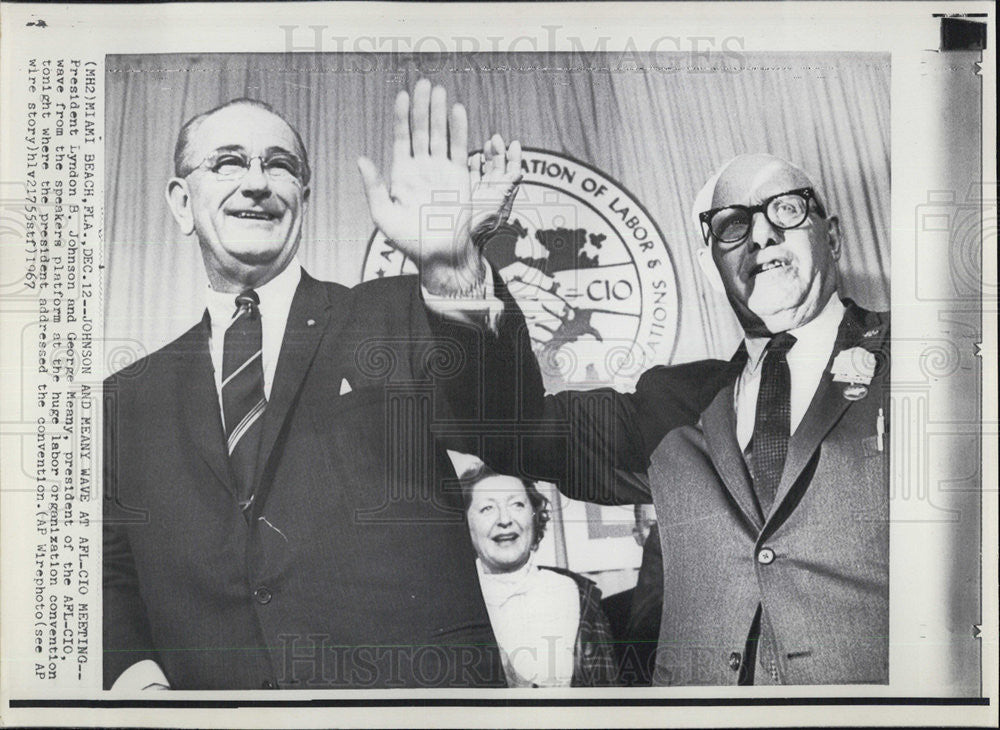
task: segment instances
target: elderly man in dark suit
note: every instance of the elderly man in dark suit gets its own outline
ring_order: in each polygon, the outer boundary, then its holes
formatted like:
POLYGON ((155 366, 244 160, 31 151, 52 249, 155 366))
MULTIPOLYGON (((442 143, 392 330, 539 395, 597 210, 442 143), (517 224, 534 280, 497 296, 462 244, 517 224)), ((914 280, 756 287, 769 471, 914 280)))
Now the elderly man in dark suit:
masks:
POLYGON ((838 297, 841 240, 837 218, 826 213, 812 180, 797 167, 768 155, 745 155, 732 160, 704 190, 697 207, 707 246, 702 257, 708 275, 716 274, 745 331, 732 383, 727 383, 703 412, 698 424, 672 431, 652 454, 649 472, 665 555, 664 602, 656 681, 662 683, 834 684, 888 682, 888 464, 886 435, 889 381, 889 315, 871 312, 838 297))
POLYGON ((196 233, 210 283, 204 319, 176 341, 109 378, 105 385, 104 676, 108 687, 199 689, 460 686, 503 685, 502 670, 469 550, 460 495, 443 447, 431 434, 431 422, 449 412, 438 385, 468 365, 467 353, 456 352, 449 331, 480 316, 474 311, 448 311, 453 300, 481 300, 489 285, 471 242, 479 225, 499 208, 519 171, 518 148, 494 139, 495 157, 481 180, 469 180, 466 113, 459 104, 448 110, 445 92, 423 80, 396 100, 392 179, 387 187, 367 159, 358 161, 376 225, 420 266, 421 276, 377 281, 351 289, 315 280, 294 259, 310 194, 309 162, 299 133, 269 106, 255 100, 236 100, 189 120, 180 133, 166 199, 183 233, 196 233), (443 190, 456 202, 453 236, 423 236, 420 208, 443 190))
MULTIPOLYGON (((654 502, 663 554, 664 597, 654 684, 792 684, 887 683, 888 677, 888 458, 889 318, 838 297, 841 242, 838 219, 827 213, 815 185, 801 169, 769 154, 740 155, 722 168, 699 193, 694 212, 705 236, 700 258, 705 273, 728 298, 744 330, 745 338, 731 362, 709 361, 647 370, 631 395, 605 389, 543 397, 539 375, 522 373, 522 429, 516 441, 497 428, 483 438, 485 459, 499 468, 529 477, 553 479, 569 497, 610 504, 654 502)), ((494 371, 502 371, 502 357, 490 357, 494 371)))

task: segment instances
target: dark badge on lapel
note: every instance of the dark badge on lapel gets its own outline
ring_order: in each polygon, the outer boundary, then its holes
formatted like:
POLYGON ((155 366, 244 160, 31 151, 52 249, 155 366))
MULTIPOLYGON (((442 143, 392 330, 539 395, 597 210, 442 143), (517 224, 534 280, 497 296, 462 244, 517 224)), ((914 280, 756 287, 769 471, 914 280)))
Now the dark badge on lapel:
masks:
POLYGON ((866 385, 858 383, 849 383, 844 387, 843 396, 850 401, 857 401, 862 399, 867 396, 869 390, 866 385))

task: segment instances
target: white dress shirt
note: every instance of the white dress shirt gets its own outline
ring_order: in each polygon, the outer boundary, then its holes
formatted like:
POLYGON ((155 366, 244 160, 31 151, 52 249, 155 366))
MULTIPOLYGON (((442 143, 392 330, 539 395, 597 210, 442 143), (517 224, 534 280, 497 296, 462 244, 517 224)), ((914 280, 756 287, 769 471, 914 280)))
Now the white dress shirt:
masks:
MULTIPOLYGON (((262 361, 265 397, 269 399, 277 362, 280 352, 293 297, 301 278, 301 268, 297 260, 293 260, 280 274, 259 288, 254 289, 258 296, 262 331, 262 361)), ((210 351, 215 375, 215 382, 221 405, 221 392, 223 357, 225 332, 231 322, 236 309, 235 300, 238 293, 220 292, 208 289, 207 306, 211 321, 210 351)))
MULTIPOLYGON (((794 434, 806 411, 817 389, 832 352, 845 308, 839 297, 833 295, 817 317, 798 328, 788 331, 797 339, 786 357, 791 379, 790 404, 790 434, 794 434)), ((748 359, 736 384, 735 395, 736 429, 739 446, 745 451, 753 435, 764 352, 770 338, 746 336, 745 341, 748 359)))

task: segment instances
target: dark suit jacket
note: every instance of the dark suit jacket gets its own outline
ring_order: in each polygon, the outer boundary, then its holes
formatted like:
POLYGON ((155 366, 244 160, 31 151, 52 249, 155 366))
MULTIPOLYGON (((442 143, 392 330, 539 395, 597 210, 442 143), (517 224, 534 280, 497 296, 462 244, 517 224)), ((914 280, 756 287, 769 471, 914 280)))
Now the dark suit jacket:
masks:
POLYGON ((106 478, 104 562, 104 673, 107 686, 134 661, 157 660, 174 688, 504 686, 503 671, 481 594, 455 474, 431 428, 449 412, 439 384, 445 381, 464 382, 459 373, 471 362, 445 323, 427 315, 414 277, 379 280, 349 289, 304 275, 293 301, 264 422, 254 505, 248 522, 238 509, 228 464, 208 343, 208 317, 172 343, 106 380, 106 478), (339 394, 345 378, 353 390, 339 394))
POLYGON ((695 424, 671 432, 653 453, 649 474, 664 554, 664 601, 654 684, 735 684, 746 660, 747 636, 758 606, 763 606, 754 682, 792 684, 884 683, 888 682, 888 440, 878 445, 878 415, 888 418, 889 358, 889 321, 887 315, 868 312, 849 302, 830 361, 843 350, 859 346, 876 354, 879 365, 865 395, 856 401, 845 398, 845 384, 833 382, 829 363, 809 408, 789 442, 785 466, 771 514, 762 516, 755 500, 751 478, 735 434, 734 385, 726 384, 695 424))
POLYGON ((844 384, 832 382, 828 366, 810 406, 790 442, 785 470, 772 513, 766 519, 758 511, 748 470, 736 440, 733 389, 745 361, 741 351, 731 362, 705 361, 647 370, 631 395, 604 389, 543 397, 540 376, 522 361, 518 434, 498 424, 486 430, 483 453, 497 470, 553 480, 568 497, 605 504, 655 502, 664 560, 664 596, 655 684, 735 684, 744 670, 747 641, 758 605, 763 604, 756 681, 790 683, 887 682, 888 612, 887 441, 878 450, 876 425, 880 410, 888 423, 889 316, 867 311, 848 301, 831 360, 841 351, 857 346, 876 352, 880 365, 865 397, 853 402, 844 397, 844 384), (764 546, 774 551, 775 559, 766 565, 756 558, 764 546))

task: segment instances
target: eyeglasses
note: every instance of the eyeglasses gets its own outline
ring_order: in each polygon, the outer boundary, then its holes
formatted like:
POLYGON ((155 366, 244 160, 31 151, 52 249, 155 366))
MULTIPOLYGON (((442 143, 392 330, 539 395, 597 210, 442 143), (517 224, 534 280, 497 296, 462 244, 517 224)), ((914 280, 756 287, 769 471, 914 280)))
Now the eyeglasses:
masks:
POLYGON ((308 168, 305 162, 295 154, 287 152, 273 152, 269 154, 250 156, 242 150, 219 149, 206 157, 195 169, 204 169, 220 180, 234 181, 241 180, 249 171, 254 160, 260 160, 263 173, 273 181, 297 181, 305 185, 308 175, 308 168))
POLYGON ((699 214, 706 243, 710 243, 712 237, 721 244, 731 244, 743 241, 749 234, 752 228, 753 215, 761 211, 772 225, 781 230, 793 229, 803 224, 809 216, 809 201, 814 202, 818 214, 825 217, 825 213, 813 189, 807 187, 781 193, 771 197, 756 206, 733 205, 706 211, 699 214))

